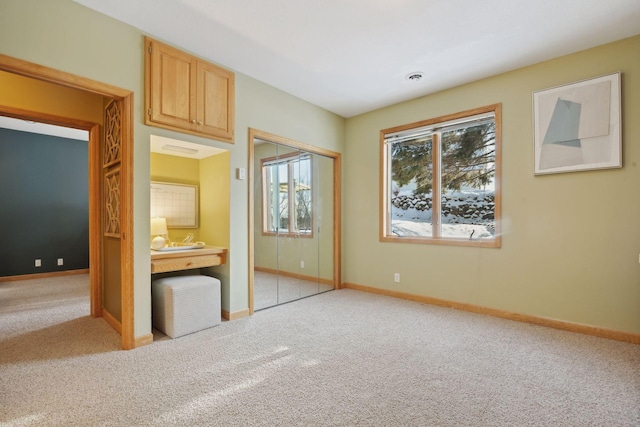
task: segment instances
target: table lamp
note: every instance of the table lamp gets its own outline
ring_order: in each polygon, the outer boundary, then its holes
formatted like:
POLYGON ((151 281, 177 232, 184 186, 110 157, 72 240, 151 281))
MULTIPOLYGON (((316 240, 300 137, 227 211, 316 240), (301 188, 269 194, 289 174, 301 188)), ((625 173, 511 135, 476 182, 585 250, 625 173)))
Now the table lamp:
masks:
POLYGON ((154 237, 151 242, 151 248, 157 250, 164 248, 167 244, 167 240, 165 237, 168 233, 166 221, 166 218, 151 218, 150 223, 150 234, 157 237, 154 237))

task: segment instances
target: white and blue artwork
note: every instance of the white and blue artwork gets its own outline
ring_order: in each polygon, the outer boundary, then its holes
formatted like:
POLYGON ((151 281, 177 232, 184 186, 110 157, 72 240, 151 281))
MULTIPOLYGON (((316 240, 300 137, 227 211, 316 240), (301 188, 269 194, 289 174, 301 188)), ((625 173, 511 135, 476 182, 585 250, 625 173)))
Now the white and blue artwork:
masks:
POLYGON ((535 147, 535 174, 576 171, 590 169, 621 167, 620 130, 620 104, 619 73, 534 93, 535 147))

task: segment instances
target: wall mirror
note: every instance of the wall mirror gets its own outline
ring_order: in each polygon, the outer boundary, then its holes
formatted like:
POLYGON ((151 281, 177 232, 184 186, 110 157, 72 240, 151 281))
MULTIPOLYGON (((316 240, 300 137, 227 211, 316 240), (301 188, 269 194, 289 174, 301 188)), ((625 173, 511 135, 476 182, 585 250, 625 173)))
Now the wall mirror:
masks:
POLYGON ((252 179, 252 234, 253 258, 250 285, 250 311, 259 310, 332 290, 338 287, 339 264, 336 260, 339 250, 339 229, 336 225, 339 209, 339 180, 335 179, 339 165, 339 154, 321 150, 273 135, 253 130, 249 147, 252 152, 252 169, 249 175, 252 179))

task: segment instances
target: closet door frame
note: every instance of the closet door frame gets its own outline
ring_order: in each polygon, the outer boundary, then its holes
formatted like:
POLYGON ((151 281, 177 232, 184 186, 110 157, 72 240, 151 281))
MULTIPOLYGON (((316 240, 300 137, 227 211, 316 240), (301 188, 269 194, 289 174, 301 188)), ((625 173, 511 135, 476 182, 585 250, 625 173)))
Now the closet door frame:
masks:
POLYGON ((317 147, 257 129, 249 128, 248 145, 249 149, 247 174, 248 188, 248 257, 248 296, 249 314, 254 315, 254 269, 255 265, 254 254, 255 247, 254 236, 255 216, 254 212, 255 202, 254 179, 255 175, 254 164, 254 143, 255 139, 263 140, 269 142, 327 157, 333 160, 333 283, 334 289, 342 289, 341 278, 341 153, 317 147))

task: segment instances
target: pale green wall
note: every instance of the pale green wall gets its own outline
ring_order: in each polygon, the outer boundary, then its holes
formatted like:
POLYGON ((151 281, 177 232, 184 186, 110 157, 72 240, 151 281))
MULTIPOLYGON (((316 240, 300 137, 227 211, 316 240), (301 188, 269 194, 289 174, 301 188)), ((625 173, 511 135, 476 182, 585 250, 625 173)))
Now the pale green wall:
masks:
POLYGON ((349 119, 344 156, 343 263, 343 281, 356 284, 404 292, 636 333, 640 333, 640 189, 640 53, 640 36, 497 76, 349 119), (386 128, 483 106, 502 102, 503 232, 501 249, 386 243, 379 242, 379 130, 386 128), (533 173, 532 92, 617 71, 622 71, 623 169, 537 176, 533 173), (393 284, 394 272, 401 273, 401 284, 393 284))
MULTIPOLYGON (((344 147, 345 119, 314 106, 243 75, 236 74, 236 142, 242 145, 241 153, 236 154, 241 157, 236 161, 232 151, 232 174, 236 167, 243 166, 248 167, 248 127, 253 128, 318 147, 342 153, 344 147), (242 104, 247 108, 239 108, 242 104)), ((248 225, 247 221, 248 203, 247 186, 251 184, 247 180, 241 181, 232 178, 231 192, 232 232, 232 241, 242 242, 241 253, 246 254, 248 250, 248 225), (235 221, 237 228, 232 227, 235 221)), ((231 272, 231 276, 237 285, 232 285, 232 302, 244 303, 244 305, 233 306, 233 310, 239 310, 248 306, 248 267, 243 263, 242 268, 231 272)))
POLYGON ((249 126, 343 154, 343 281, 390 289, 633 332, 640 333, 640 263, 640 202, 638 162, 640 158, 640 104, 640 37, 579 53, 346 120, 244 75, 236 73, 236 117, 235 144, 229 144, 143 125, 143 35, 137 30, 68 0, 0 0, 0 53, 134 91, 134 254, 135 336, 151 333, 150 275, 148 241, 149 233, 149 139, 150 133, 230 149, 230 230, 228 280, 223 286, 223 309, 234 312, 248 308, 248 245, 247 212, 248 182, 232 176, 236 167, 248 167, 247 139, 249 126), (498 102, 503 104, 503 248, 486 249, 382 243, 378 242, 379 129, 498 102), (617 71, 623 71, 623 113, 624 169, 533 177, 531 91, 617 71), (392 283, 393 272, 401 272, 402 282, 397 286, 392 283))
MULTIPOLYGON (((241 74, 236 74, 236 113, 235 144, 228 144, 208 139, 146 126, 143 122, 144 78, 143 34, 134 28, 68 0, 0 0, 0 53, 134 91, 134 268, 135 336, 140 337, 151 332, 149 229, 150 134, 185 140, 230 150, 231 171, 238 167, 248 167, 248 153, 247 148, 248 128, 252 127, 338 152, 343 150, 345 122, 342 118, 241 74)), ((229 278, 223 285, 223 309, 233 312, 245 310, 248 306, 248 203, 248 180, 238 180, 231 176, 230 181, 230 235, 228 264, 229 278)), ((188 52, 188 46, 176 46, 188 52)))

